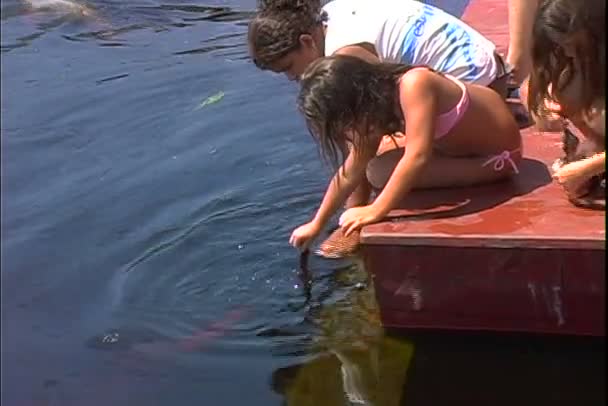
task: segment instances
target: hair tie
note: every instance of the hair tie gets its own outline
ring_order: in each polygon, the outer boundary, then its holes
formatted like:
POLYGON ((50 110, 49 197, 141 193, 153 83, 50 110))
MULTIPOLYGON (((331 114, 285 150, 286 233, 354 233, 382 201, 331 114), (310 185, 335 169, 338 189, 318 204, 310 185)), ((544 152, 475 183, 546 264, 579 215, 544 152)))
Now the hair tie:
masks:
POLYGON ((321 10, 319 14, 317 15, 315 19, 315 23, 322 23, 327 22, 328 18, 328 14, 325 10, 321 10))

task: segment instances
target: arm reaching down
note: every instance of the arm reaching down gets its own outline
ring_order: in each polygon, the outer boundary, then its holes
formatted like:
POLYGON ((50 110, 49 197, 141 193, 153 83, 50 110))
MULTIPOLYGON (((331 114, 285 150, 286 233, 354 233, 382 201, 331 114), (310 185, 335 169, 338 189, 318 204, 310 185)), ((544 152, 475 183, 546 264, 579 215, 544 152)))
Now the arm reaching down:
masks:
POLYGON ((295 229, 292 234, 289 241, 291 245, 299 249, 306 249, 326 224, 334 213, 342 206, 348 197, 360 183, 365 174, 367 164, 373 155, 367 154, 358 154, 351 151, 344 163, 338 170, 331 180, 320 206, 313 220, 295 229))
POLYGON ((415 180, 431 156, 433 147, 433 136, 435 132, 435 118, 437 114, 437 99, 432 72, 425 70, 417 70, 417 71, 406 74, 400 82, 399 88, 401 109, 406 122, 407 146, 404 154, 396 166, 392 174, 383 190, 371 205, 352 208, 343 213, 340 219, 340 223, 346 236, 365 225, 379 221, 392 209, 396 207, 413 187, 415 180))

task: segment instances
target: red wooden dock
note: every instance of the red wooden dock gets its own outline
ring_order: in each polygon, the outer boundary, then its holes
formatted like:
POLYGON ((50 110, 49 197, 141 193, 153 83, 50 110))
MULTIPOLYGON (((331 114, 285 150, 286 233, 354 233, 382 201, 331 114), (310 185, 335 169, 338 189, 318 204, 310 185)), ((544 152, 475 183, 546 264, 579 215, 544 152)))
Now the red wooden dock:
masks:
MULTIPOLYGON (((367 269, 372 274, 384 325, 389 327, 433 329, 510 331, 603 336, 605 331, 605 212, 576 208, 568 202, 560 186, 552 181, 549 168, 554 160, 561 155, 559 133, 538 133, 534 127, 523 130, 525 159, 520 168, 521 174, 510 181, 476 188, 418 191, 409 196, 403 209, 392 211, 391 220, 365 227, 361 233, 362 249, 367 269)), ((462 18, 492 39, 504 53, 508 39, 507 2, 495 0, 472 0, 462 18)))

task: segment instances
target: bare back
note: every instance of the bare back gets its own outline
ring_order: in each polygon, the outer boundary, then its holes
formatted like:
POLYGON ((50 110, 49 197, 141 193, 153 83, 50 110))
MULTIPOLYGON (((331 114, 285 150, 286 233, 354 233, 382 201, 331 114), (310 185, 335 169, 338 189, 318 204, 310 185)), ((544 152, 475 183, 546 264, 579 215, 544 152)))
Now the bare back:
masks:
MULTIPOLYGON (((472 84, 464 84, 470 100, 466 110, 461 118, 448 133, 435 141, 435 148, 447 156, 484 156, 501 153, 506 150, 513 151, 521 148, 521 142, 518 125, 505 102, 495 91, 483 86, 472 84)), ((452 80, 440 74, 436 73, 431 76, 427 74, 429 85, 435 88, 438 114, 444 114, 452 110, 463 96, 462 89, 452 80)))

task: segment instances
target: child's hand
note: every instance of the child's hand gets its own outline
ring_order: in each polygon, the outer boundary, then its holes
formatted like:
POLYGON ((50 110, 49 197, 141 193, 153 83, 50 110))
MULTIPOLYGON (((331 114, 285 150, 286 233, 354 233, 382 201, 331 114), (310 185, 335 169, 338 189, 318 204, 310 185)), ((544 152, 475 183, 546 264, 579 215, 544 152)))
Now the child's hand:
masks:
POLYGON ((587 174, 587 162, 584 160, 580 160, 562 166, 553 174, 553 178, 563 187, 568 195, 572 197, 579 197, 585 194, 587 191, 588 182, 590 177, 587 174))
POLYGON ((368 224, 374 223, 382 219, 383 213, 379 212, 373 205, 366 205, 368 206, 355 207, 347 210, 340 216, 339 223, 343 231, 345 236, 349 236, 353 232, 368 224))
POLYGON ((320 233, 321 229, 315 222, 309 222, 297 228, 293 231, 291 236, 289 242, 292 246, 301 250, 307 249, 314 239, 320 233))

